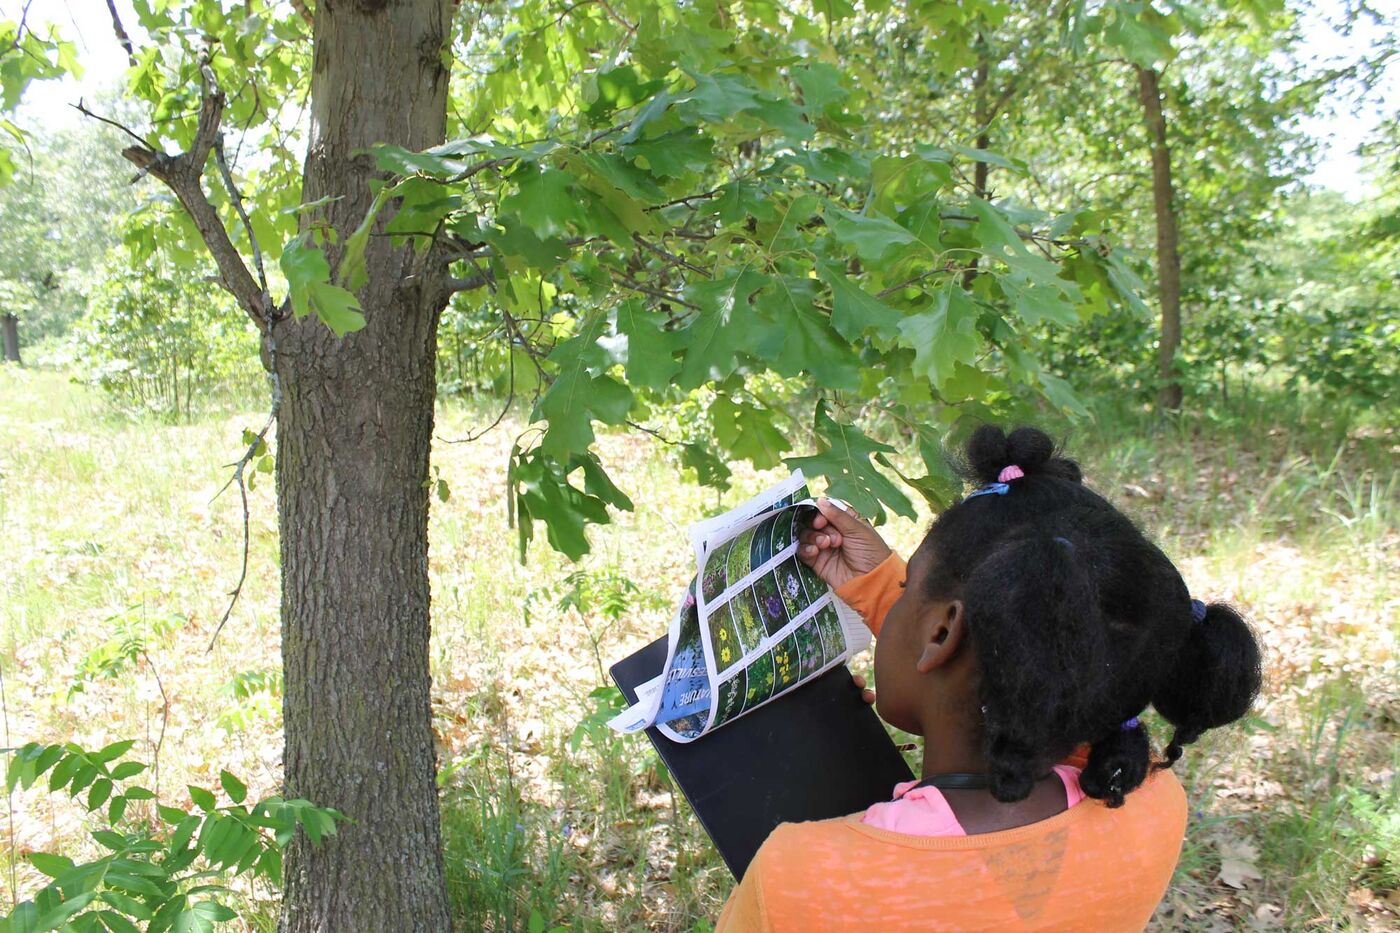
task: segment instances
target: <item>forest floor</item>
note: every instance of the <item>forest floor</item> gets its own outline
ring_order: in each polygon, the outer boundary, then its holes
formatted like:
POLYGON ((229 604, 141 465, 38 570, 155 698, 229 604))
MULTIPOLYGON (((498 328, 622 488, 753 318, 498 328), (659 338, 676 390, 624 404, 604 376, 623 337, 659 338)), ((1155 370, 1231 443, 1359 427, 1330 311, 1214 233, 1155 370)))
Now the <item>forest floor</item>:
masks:
MULTIPOLYGON (((1176 878, 1153 924, 1161 929, 1393 929, 1400 925, 1400 675, 1400 471, 1400 433, 1338 408, 1279 395, 1165 424, 1125 409, 1071 432, 1069 443, 1094 486, 1131 511, 1178 561, 1195 595, 1237 603, 1255 621, 1267 648, 1267 687, 1255 716, 1192 747, 1178 768, 1193 803, 1187 842, 1176 878)), ((642 739, 617 737, 601 726, 606 666, 664 632, 677 593, 694 570, 684 528, 701 514, 734 505, 774 478, 740 469, 723 497, 694 485, 660 444, 634 435, 602 437, 601 459, 637 508, 590 534, 594 552, 572 565, 537 539, 523 564, 506 517, 505 465, 520 422, 510 419, 478 442, 452 443, 495 415, 450 401, 440 411, 434 462, 451 495, 432 501, 433 675, 449 883, 461 929, 704 930, 717 916, 733 882, 642 739)), ((238 573, 242 531, 235 490, 218 497, 245 429, 262 423, 255 405, 174 425, 115 412, 99 394, 58 374, 4 368, 0 373, 0 644, 6 746, 72 740, 87 747, 136 738, 135 757, 157 762, 161 802, 188 807, 185 784, 214 788, 224 767, 260 794, 276 792, 281 758, 277 543, 271 476, 263 475, 250 494, 252 543, 248 582, 220 638, 208 647, 238 573)), ((34 790, 12 793, 0 840, 0 910, 43 883, 23 854, 31 851, 90 852, 85 814, 65 797, 34 790)), ((242 912, 247 929, 273 929, 273 892, 251 891, 242 912)), ((886 533, 905 554, 917 543, 920 524, 897 520, 886 533)))

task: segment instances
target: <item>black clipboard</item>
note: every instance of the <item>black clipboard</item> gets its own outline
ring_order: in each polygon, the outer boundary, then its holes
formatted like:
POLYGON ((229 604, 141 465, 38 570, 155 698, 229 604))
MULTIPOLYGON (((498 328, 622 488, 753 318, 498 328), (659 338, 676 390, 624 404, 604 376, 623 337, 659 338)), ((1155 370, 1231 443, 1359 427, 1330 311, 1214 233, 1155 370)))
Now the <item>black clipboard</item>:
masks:
MULTIPOLYGON (((826 819, 861 811, 873 803, 890 799, 895 783, 912 779, 910 770, 870 706, 863 701, 846 666, 840 665, 785 695, 691 743, 675 743, 653 727, 645 731, 736 879, 740 879, 762 843, 779 823, 826 819)), ((659 674, 667 656, 664 637, 611 666, 610 674, 630 705, 636 701, 636 687, 659 674)))

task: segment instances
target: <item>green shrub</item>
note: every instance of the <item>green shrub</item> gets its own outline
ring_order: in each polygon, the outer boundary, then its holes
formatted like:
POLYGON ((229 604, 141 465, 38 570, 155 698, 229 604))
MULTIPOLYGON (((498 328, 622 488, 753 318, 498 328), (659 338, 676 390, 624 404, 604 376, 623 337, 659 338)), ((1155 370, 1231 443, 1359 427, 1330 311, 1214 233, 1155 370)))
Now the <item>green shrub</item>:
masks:
POLYGON ((62 929, 85 933, 134 933, 139 930, 211 931, 216 923, 235 919, 237 914, 226 902, 234 897, 229 882, 237 876, 251 876, 279 886, 282 880, 282 853, 300 827, 314 846, 334 832, 343 815, 305 801, 268 797, 248 807, 246 786, 228 771, 220 771, 221 787, 231 803, 220 807, 212 790, 189 786, 194 811, 160 804, 152 790, 129 782, 148 766, 123 757, 135 743, 121 740, 93 753, 71 743, 60 745, 29 744, 13 750, 7 774, 7 791, 31 787, 46 775, 49 792, 64 792, 92 813, 102 811, 107 826, 90 833, 107 854, 81 864, 60 854, 33 852, 25 857, 51 881, 0 921, 0 933, 38 933, 62 929), (157 819, 137 814, 131 804, 149 801, 157 819))
POLYGON ((124 249, 113 250, 93 287, 87 312, 75 332, 75 362, 89 382, 98 385, 124 407, 156 413, 171 419, 189 419, 197 404, 215 395, 248 391, 259 384, 262 370, 256 356, 258 339, 253 327, 229 296, 210 282, 202 269, 169 268, 157 259, 143 268, 133 268, 124 249))

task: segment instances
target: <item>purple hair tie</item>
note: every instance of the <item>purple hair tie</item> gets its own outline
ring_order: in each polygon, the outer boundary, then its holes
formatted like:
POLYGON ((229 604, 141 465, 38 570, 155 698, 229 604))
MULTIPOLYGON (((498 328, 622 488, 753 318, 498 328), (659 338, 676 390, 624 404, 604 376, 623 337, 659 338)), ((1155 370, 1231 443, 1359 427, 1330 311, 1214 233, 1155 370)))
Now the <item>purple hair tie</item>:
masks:
POLYGON ((1123 731, 1131 731, 1138 728, 1140 724, 1139 718, 1135 716, 1121 723, 1120 728, 1123 731))
POLYGON ((1207 606, 1203 601, 1196 599, 1191 599, 1191 609, 1193 621, 1197 623, 1203 622, 1207 613, 1207 606))

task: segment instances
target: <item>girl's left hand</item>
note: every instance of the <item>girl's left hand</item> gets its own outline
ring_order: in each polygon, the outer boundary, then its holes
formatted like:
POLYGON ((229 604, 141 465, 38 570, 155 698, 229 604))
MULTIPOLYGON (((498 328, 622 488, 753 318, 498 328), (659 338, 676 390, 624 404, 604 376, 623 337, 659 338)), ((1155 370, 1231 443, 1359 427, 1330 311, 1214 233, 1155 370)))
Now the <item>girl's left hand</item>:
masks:
POLYGON ((865 703, 873 705, 876 699, 874 691, 865 687, 867 683, 864 677, 860 675, 852 675, 852 680, 855 686, 861 690, 862 699, 865 703))

